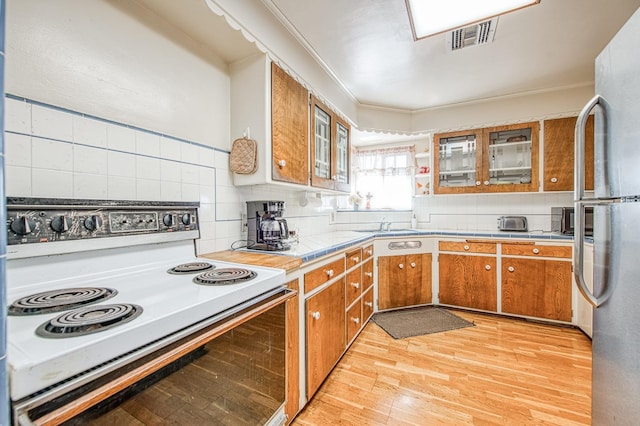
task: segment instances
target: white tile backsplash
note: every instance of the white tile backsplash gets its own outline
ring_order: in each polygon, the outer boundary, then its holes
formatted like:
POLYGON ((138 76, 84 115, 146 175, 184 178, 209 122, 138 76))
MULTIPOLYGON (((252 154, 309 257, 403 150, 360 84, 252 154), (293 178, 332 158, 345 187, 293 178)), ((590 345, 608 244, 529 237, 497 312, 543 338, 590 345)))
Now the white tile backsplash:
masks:
POLYGON ((136 181, 136 198, 139 200, 144 200, 148 201, 157 200, 161 199, 161 184, 159 180, 154 180, 138 178, 136 181))
POLYGON ((35 137, 32 140, 32 167, 39 169, 46 169, 73 172, 73 145, 69 143, 59 142, 52 140, 35 137))
POLYGON ((50 170, 32 168, 32 196, 37 197, 66 198, 73 198, 73 173, 68 171, 50 170))
POLYGON ((109 176, 108 179, 108 187, 107 198, 117 200, 137 200, 136 191, 136 179, 131 177, 109 176))
POLYGON ((160 154, 161 158, 168 159, 179 160, 181 157, 181 142, 171 139, 172 138, 160 137, 160 154))
POLYGON ((109 124, 107 127, 107 145, 110 150, 116 150, 126 152, 135 152, 135 131, 131 129, 113 124, 109 124))
POLYGON ((73 198, 84 199, 98 199, 100 200, 108 198, 108 181, 106 175, 91 174, 83 173, 74 173, 73 176, 74 183, 73 194, 73 198))
POLYGON ((103 149, 98 149, 91 147, 79 145, 75 145, 73 148, 74 167, 73 169, 75 172, 102 175, 106 176, 108 173, 108 152, 103 149))
POLYGON ((63 141, 73 141, 73 115, 63 111, 36 105, 32 105, 32 134, 35 135, 63 141))
POLYGON ((26 135, 10 133, 5 133, 5 164, 12 166, 31 167, 31 137, 26 135))
POLYGON ((181 163, 175 161, 167 160, 160 160, 160 166, 161 178, 162 182, 173 182, 180 183, 182 174, 182 167, 181 163))
POLYGON ((31 134, 31 103, 15 99, 5 98, 5 130, 15 132, 26 134, 31 134))
POLYGON ((117 176, 135 178, 136 174, 136 157, 129 154, 119 152, 109 151, 108 154, 108 176, 117 176))
POLYGON ((105 148, 107 147, 107 124, 104 122, 86 117, 75 115, 73 118, 73 142, 76 143, 98 147, 105 148))
POLYGON ((136 131, 135 133, 136 153, 149 156, 158 157, 160 156, 160 138, 158 135, 145 132, 141 131, 136 131))
POLYGON ((32 188, 31 167, 24 167, 8 165, 5 168, 6 195, 11 196, 32 196, 32 188))
POLYGON ((155 180, 159 181, 161 176, 160 167, 161 160, 157 158, 146 157, 140 156, 136 156, 136 177, 139 179, 151 180, 155 180))

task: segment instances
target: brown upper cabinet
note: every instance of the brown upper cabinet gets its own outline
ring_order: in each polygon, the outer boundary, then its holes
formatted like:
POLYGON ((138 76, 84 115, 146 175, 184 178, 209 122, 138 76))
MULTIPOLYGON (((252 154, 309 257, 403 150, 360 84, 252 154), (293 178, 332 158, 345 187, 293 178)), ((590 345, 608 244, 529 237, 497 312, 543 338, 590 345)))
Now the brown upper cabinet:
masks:
POLYGON ((311 186, 345 192, 350 192, 350 126, 322 102, 312 95, 311 100, 311 186))
POLYGON ((434 190, 435 194, 510 192, 530 192, 538 190, 539 126, 537 122, 524 123, 448 133, 434 134, 434 151, 439 157, 434 159, 434 190))
POLYGON ((304 185, 308 184, 309 157, 308 153, 309 147, 309 92, 299 83, 286 73, 273 62, 271 68, 272 76, 272 180, 304 185))
MULTIPOLYGON (((544 182, 543 187, 545 191, 572 191, 574 187, 574 141, 576 117, 544 120, 544 182)), ((585 139, 586 143, 585 150, 585 189, 593 191, 594 185, 594 123, 593 116, 589 116, 587 121, 585 139)))

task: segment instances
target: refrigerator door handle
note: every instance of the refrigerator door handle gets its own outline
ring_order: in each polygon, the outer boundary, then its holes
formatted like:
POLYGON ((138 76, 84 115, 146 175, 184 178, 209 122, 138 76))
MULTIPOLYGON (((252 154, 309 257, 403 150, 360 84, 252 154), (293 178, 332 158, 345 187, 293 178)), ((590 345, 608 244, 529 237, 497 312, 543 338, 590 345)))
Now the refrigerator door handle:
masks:
POLYGON ((575 129, 575 153, 574 182, 574 246, 573 255, 574 275, 579 291, 588 302, 596 308, 601 305, 610 297, 612 289, 606 286, 601 295, 597 297, 589 291, 584 278, 584 242, 585 234, 584 225, 586 204, 595 205, 616 202, 616 200, 586 200, 584 196, 585 182, 585 141, 586 125, 589 113, 600 104, 605 121, 607 120, 606 108, 604 108, 604 99, 599 95, 595 95, 584 107, 578 116, 575 129))
MULTIPOLYGON (((577 119, 575 127, 575 151, 574 156, 575 160, 574 165, 574 201, 582 201, 584 198, 585 184, 585 143, 586 125, 589 114, 595 107, 602 104, 603 99, 600 95, 596 95, 588 101, 581 111, 577 119)), ((606 114, 606 110, 602 108, 605 120, 607 119, 606 114)), ((576 228, 578 227, 576 223, 576 228)))

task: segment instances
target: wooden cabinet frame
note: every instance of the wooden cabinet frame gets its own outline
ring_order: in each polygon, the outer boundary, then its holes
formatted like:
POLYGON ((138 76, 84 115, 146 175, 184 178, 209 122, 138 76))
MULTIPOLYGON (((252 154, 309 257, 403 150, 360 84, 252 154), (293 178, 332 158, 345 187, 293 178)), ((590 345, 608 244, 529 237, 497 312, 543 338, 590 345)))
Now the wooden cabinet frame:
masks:
POLYGON ((328 189, 346 192, 350 192, 351 172, 350 168, 351 154, 351 146, 350 142, 351 128, 347 122, 339 117, 327 106, 311 94, 310 111, 311 120, 310 133, 310 156, 311 160, 310 165, 311 185, 315 187, 328 189), (318 141, 316 131, 317 122, 316 109, 318 109, 328 116, 329 122, 329 151, 327 159, 318 159, 316 151, 318 141), (341 180, 338 168, 338 160, 339 150, 338 143, 340 125, 347 133, 346 160, 346 174, 344 177, 345 181, 341 180), (329 174, 328 177, 319 176, 315 173, 317 161, 328 161, 329 174))
POLYGON ((516 124, 438 134, 434 134, 434 146, 432 151, 434 156, 439 155, 442 139, 461 136, 475 136, 476 149, 475 156, 475 185, 458 187, 440 186, 440 165, 439 158, 434 157, 433 189, 435 194, 480 193, 513 192, 536 192, 539 188, 539 122, 529 122, 516 124), (530 183, 508 184, 490 184, 490 153, 490 133, 531 128, 531 179, 530 183))

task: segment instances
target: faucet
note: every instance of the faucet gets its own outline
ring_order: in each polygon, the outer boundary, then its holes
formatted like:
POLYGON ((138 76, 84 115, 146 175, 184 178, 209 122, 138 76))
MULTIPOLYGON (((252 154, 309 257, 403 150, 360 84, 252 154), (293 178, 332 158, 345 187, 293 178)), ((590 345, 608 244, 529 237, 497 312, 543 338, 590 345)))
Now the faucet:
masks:
POLYGON ((383 232, 386 231, 390 231, 391 222, 385 222, 386 217, 383 217, 380 223, 380 226, 379 231, 383 232))

